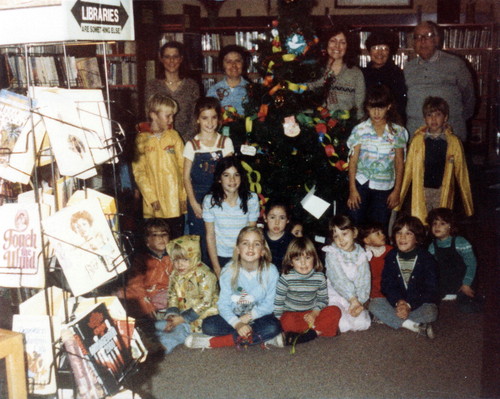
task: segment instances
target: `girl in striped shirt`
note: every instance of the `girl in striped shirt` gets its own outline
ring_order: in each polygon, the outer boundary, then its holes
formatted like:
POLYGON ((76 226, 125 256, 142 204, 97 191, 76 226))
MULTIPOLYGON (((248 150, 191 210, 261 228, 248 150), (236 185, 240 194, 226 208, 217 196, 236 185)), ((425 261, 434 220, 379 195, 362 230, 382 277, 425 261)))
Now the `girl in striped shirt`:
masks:
POLYGON ((285 334, 285 345, 291 345, 309 341, 319 336, 331 337, 337 334, 341 310, 335 306, 328 306, 328 296, 326 278, 322 271, 323 267, 312 241, 305 237, 299 237, 292 240, 288 248, 283 261, 283 273, 278 281, 276 293, 274 314, 280 320, 282 328, 285 334))

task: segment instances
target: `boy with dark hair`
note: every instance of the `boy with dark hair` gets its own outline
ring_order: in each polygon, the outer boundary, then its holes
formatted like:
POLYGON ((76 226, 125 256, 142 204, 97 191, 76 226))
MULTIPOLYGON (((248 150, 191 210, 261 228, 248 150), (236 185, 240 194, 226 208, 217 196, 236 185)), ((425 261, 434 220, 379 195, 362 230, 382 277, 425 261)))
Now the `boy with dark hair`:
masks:
POLYGON ((393 229, 393 240, 397 248, 393 249, 386 257, 382 275, 381 288, 385 298, 370 302, 369 307, 370 312, 385 324, 395 329, 404 328, 418 333, 432 339, 434 335, 431 323, 436 320, 438 311, 436 303, 439 299, 438 290, 437 264, 433 256, 422 247, 425 239, 425 228, 418 218, 411 216, 404 216, 396 220, 393 229))
POLYGON ((440 207, 453 209, 455 192, 455 180, 460 192, 466 216, 470 216, 474 213, 467 166, 462 144, 459 138, 453 134, 452 127, 447 123, 449 110, 447 102, 439 97, 427 97, 422 108, 425 125, 416 130, 410 145, 405 165, 405 169, 401 191, 400 206, 394 210, 399 210, 411 185, 411 215, 418 217, 425 224, 428 211, 440 207))

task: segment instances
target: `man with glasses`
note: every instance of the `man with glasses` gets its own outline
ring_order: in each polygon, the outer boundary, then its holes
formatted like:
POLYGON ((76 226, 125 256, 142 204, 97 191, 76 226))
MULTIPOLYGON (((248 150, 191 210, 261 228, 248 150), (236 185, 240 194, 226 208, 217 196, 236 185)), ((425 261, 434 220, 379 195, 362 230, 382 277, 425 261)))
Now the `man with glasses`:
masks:
POLYGON ((455 55, 439 50, 440 40, 438 25, 430 21, 420 23, 415 27, 413 36, 414 42, 414 47, 417 57, 409 62, 404 70, 405 79, 408 90, 407 97, 407 129, 411 137, 417 128, 424 124, 421 111, 424 100, 429 96, 442 97, 450 106, 449 122, 455 134, 464 142, 467 137, 466 121, 473 116, 475 104, 475 96, 474 87, 471 75, 464 61, 455 55))

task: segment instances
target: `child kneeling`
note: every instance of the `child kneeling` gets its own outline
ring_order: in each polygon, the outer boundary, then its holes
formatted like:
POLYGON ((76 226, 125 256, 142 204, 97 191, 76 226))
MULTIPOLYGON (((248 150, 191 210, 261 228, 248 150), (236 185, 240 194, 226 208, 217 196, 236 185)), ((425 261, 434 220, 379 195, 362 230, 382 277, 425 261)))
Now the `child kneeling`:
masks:
POLYGON ((438 300, 438 287, 437 264, 434 258, 428 251, 421 247, 425 238, 425 228, 422 223, 417 217, 409 216, 403 216, 396 221, 393 230, 393 240, 397 248, 392 250, 386 257, 382 274, 381 289, 386 298, 372 298, 369 305, 369 309, 372 314, 385 324, 395 329, 403 327, 432 339, 434 335, 431 324, 437 319, 438 309, 436 304, 438 300))
POLYGON ((168 299, 169 307, 166 311, 165 320, 155 321, 156 336, 165 349, 165 353, 170 353, 175 347, 183 343, 190 333, 201 332, 202 321, 207 317, 217 314, 217 309, 216 305, 218 297, 217 279, 214 273, 200 260, 201 254, 198 236, 191 235, 180 237, 169 244, 168 251, 173 262, 174 269, 170 278, 170 284, 168 292, 168 299))

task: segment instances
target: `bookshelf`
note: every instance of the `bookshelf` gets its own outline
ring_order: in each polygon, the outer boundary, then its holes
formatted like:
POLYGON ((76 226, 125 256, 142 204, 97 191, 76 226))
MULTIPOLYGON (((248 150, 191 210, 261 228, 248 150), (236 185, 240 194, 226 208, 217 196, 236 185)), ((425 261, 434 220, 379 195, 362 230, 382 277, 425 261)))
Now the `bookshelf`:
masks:
MULTIPOLYGON (((475 163, 495 162, 491 148, 492 136, 496 134, 493 112, 496 99, 495 89, 498 72, 495 68, 494 58, 497 51, 497 25, 492 24, 441 24, 442 38, 442 50, 452 53, 464 59, 469 67, 476 83, 476 90, 478 101, 474 118, 470 122, 468 142, 466 144, 475 163)), ((369 61, 369 55, 364 43, 371 32, 389 30, 395 33, 399 40, 399 49, 394 58, 394 62, 403 69, 407 62, 416 56, 413 47, 413 25, 391 25, 357 25, 353 27, 359 34, 361 50, 360 66, 365 67, 369 61)))

